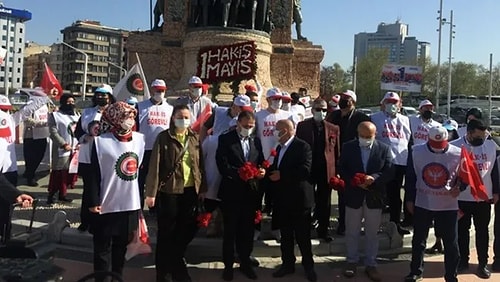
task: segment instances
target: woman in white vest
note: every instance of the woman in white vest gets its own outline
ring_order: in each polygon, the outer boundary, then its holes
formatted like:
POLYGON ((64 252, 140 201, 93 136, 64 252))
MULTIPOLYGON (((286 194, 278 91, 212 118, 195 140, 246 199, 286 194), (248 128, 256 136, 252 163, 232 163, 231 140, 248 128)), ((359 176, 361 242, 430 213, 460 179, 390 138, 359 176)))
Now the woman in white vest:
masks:
POLYGON ((87 178, 90 161, 90 150, 94 137, 109 130, 109 126, 101 118, 106 107, 116 101, 111 86, 104 84, 96 89, 92 98, 92 107, 83 109, 82 114, 76 125, 75 134, 79 141, 78 169, 78 173, 81 177, 83 182, 83 191, 80 218, 81 216, 81 223, 77 230, 84 231, 88 230, 88 207, 85 202, 85 196, 87 184, 87 178))
POLYGON ((137 179, 138 175, 138 168, 143 159, 145 142, 143 134, 131 131, 134 125, 137 112, 132 106, 120 101, 108 106, 102 115, 112 127, 110 131, 94 138, 91 153, 90 172, 88 176, 89 184, 86 188, 86 201, 92 214, 89 229, 93 235, 94 249, 94 271, 111 271, 121 275, 124 267, 126 249, 133 232, 138 228, 139 213, 141 206, 137 179))
POLYGON ((75 111, 75 100, 73 94, 63 94, 60 99, 60 104, 59 111, 50 114, 48 120, 50 136, 52 143, 52 157, 50 178, 49 179, 47 204, 54 204, 54 194, 59 193, 58 199, 63 202, 73 202, 66 197, 68 186, 73 187, 77 179, 75 174, 69 174, 69 164, 73 155, 77 149, 78 141, 74 133, 79 116, 75 111))
POLYGON ((6 154, 4 157, 3 161, 0 165, 2 168, 2 172, 9 182, 15 186, 17 186, 18 179, 17 166, 17 157, 15 147, 16 133, 15 129, 16 125, 13 118, 9 112, 12 108, 12 106, 7 97, 3 95, 0 95, 0 138, 5 139, 7 143, 6 154))

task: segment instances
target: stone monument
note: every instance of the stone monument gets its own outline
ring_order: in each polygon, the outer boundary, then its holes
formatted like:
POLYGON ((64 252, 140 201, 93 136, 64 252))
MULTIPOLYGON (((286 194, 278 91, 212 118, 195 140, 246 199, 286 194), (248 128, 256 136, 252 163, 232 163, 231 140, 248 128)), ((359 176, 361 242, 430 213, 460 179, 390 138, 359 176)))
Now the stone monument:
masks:
MULTIPOLYGON (((293 14, 296 0, 164 0, 163 22, 160 28, 155 28, 150 31, 140 32, 131 32, 127 41, 128 61, 130 66, 134 64, 138 53, 147 79, 151 81, 156 78, 164 79, 171 91, 181 91, 187 89, 187 82, 192 75, 199 75, 208 84, 241 81, 240 92, 244 92, 245 81, 255 77, 266 89, 273 86, 291 92, 305 86, 314 97, 319 93, 320 64, 324 55, 324 49, 303 38, 296 40, 292 39, 293 14), (222 14, 229 13, 228 17, 222 14)), ((303 22, 307 26, 307 18, 303 22)))

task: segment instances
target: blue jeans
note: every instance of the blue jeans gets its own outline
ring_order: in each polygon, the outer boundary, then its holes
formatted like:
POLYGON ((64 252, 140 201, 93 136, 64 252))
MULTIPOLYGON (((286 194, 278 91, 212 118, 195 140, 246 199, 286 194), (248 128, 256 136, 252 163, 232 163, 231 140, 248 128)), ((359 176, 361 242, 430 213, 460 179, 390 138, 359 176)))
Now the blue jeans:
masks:
POLYGON ((460 257, 458 245, 457 224, 458 221, 457 210, 447 211, 433 211, 425 209, 419 207, 415 207, 414 214, 414 233, 412 241, 412 260, 410 266, 412 275, 422 275, 424 270, 423 263, 424 252, 426 247, 426 243, 428 236, 429 229, 433 221, 436 234, 440 234, 442 238, 444 247, 445 281, 457 281, 457 269, 460 257))

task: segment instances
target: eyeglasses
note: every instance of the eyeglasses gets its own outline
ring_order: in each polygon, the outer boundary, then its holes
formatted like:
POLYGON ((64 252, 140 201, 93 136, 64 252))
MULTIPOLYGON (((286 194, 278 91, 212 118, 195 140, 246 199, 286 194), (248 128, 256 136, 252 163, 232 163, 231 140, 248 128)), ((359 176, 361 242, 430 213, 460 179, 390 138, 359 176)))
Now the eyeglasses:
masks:
POLYGON ((317 108, 315 109, 314 110, 314 111, 319 112, 327 112, 328 110, 327 109, 317 108))

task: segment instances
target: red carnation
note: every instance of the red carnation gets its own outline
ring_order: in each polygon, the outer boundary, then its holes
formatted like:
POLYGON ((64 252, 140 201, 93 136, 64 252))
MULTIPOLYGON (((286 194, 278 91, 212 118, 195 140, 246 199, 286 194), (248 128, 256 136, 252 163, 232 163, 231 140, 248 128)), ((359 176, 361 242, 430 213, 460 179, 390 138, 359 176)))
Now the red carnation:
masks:
POLYGON ((270 156, 275 157, 277 156, 277 151, 275 149, 271 149, 270 156))
POLYGON ((357 187, 360 186, 365 183, 366 179, 366 174, 362 173, 356 173, 351 181, 351 186, 357 187))
POLYGON ((202 228, 206 228, 208 226, 212 216, 212 214, 207 212, 203 212, 205 213, 200 213, 197 217, 198 227, 202 228))
POLYGON ((259 224, 262 220, 262 214, 260 210, 257 210, 255 214, 254 223, 255 224, 259 224))
POLYGON ((333 190, 339 191, 343 191, 345 188, 345 183, 343 179, 336 177, 332 177, 331 179, 330 177, 329 183, 333 190))
POLYGON ((268 160, 264 160, 262 163, 262 168, 267 169, 271 166, 271 164, 268 160))

